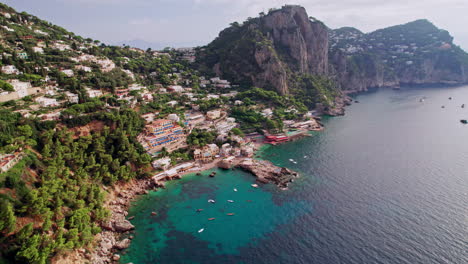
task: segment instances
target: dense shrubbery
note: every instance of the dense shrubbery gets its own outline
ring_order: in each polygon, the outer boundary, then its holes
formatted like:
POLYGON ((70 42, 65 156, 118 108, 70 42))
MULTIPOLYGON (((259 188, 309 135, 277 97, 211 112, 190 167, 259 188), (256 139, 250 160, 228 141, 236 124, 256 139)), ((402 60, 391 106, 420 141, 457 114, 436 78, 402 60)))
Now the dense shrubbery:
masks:
MULTIPOLYGON (((38 151, 42 155, 40 162, 32 152, 12 169, 1 177, 3 186, 11 189, 15 195, 0 195, 0 232, 4 232, 0 237, 0 242, 9 245, 5 252, 6 256, 12 256, 20 263, 45 263, 51 254, 63 250, 81 247, 91 242, 94 234, 100 232, 98 222, 106 218, 108 213, 102 206, 104 199, 100 186, 121 180, 125 181, 135 177, 144 177, 146 169, 151 159, 135 140, 136 135, 142 131, 143 122, 137 114, 129 109, 118 112, 102 113, 96 117, 105 123, 104 130, 94 132, 90 135, 75 139, 65 129, 49 130, 43 131, 38 139, 38 151), (24 226, 13 235, 6 237, 6 232, 14 230, 13 224, 15 217, 31 217, 37 219, 42 219, 40 228, 35 228, 30 224, 24 226)), ((8 134, 14 136, 14 125, 23 122, 16 115, 2 116, 2 129, 8 134)), ((28 129, 19 127, 20 133, 28 134, 28 129)))
POLYGON ((192 131, 192 132, 187 138, 187 142, 189 146, 199 147, 202 146, 213 143, 215 140, 217 135, 216 132, 211 131, 203 130, 197 128, 192 131))

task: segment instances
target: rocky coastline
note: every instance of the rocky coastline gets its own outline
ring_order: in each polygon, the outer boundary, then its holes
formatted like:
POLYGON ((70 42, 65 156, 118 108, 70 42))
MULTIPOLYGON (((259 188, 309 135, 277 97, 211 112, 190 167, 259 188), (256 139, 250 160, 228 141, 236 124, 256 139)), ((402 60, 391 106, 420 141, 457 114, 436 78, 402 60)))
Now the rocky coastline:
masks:
POLYGON ((100 264, 117 263, 121 256, 115 252, 129 248, 133 236, 129 234, 135 227, 126 219, 128 215, 128 210, 134 198, 139 195, 147 194, 149 190, 153 189, 158 186, 150 179, 143 179, 141 180, 134 180, 122 186, 119 186, 110 192, 109 197, 109 203, 105 205, 111 213, 109 219, 101 224, 103 231, 96 236, 97 245, 92 253, 86 257, 94 264, 100 264))
MULTIPOLYGON (((133 238, 132 233, 134 227, 129 220, 133 219, 128 217, 128 210, 135 198, 140 195, 147 194, 149 190, 154 190, 161 187, 161 183, 151 178, 147 179, 136 179, 124 184, 118 185, 111 189, 106 189, 107 193, 107 202, 105 206, 110 212, 109 218, 105 221, 101 223, 102 232, 96 235, 93 249, 79 249, 53 259, 52 263, 68 264, 69 263, 85 263, 102 264, 119 263, 121 251, 129 247, 133 238)), ((287 168, 279 167, 268 161, 248 158, 236 159, 230 163, 230 167, 239 168, 251 173, 255 176, 258 183, 272 183, 285 190, 288 186, 299 174, 287 168)), ((218 162, 214 162, 212 167, 220 166, 218 162)))
POLYGON ((257 177, 257 182, 262 183, 272 183, 276 185, 280 188, 285 189, 288 187, 289 183, 293 182, 295 178, 299 176, 299 174, 287 168, 275 166, 272 162, 263 160, 245 159, 235 166, 251 173, 257 177))

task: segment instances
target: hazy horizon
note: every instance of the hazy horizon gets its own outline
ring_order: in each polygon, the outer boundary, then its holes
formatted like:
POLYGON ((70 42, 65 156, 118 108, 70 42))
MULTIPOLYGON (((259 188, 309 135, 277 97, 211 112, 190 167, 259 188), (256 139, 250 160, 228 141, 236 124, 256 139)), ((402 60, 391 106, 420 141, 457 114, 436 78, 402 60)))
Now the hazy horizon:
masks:
POLYGON ((338 28, 346 26, 354 27, 366 33, 379 29, 409 22, 419 19, 427 19, 442 29, 448 30, 453 37, 455 44, 459 45, 468 52, 468 36, 461 25, 468 24, 468 19, 464 14, 468 7, 468 2, 459 0, 448 0, 443 3, 435 0, 425 0, 414 3, 408 3, 402 0, 389 1, 377 0, 349 0, 345 1, 307 0, 286 1, 276 0, 239 0, 234 2, 226 0, 82 0, 45 0, 41 1, 25 0, 3 0, 1 2, 13 7, 20 12, 25 11, 64 28, 84 37, 90 37, 112 45, 127 44, 141 47, 145 45, 162 48, 166 46, 177 47, 198 46, 207 44, 215 38, 221 30, 229 26, 234 21, 243 22, 249 17, 255 17, 261 12, 266 12, 271 8, 278 8, 285 4, 298 4, 305 7, 309 15, 317 18, 331 28, 338 28))

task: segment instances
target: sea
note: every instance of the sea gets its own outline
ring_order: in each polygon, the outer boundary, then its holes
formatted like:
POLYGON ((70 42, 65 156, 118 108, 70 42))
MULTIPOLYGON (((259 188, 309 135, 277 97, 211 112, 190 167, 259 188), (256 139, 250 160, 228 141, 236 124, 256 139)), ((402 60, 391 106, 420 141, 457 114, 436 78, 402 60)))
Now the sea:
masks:
POLYGON ((180 180, 167 183, 166 188, 139 197, 130 208, 129 215, 135 217, 131 221, 135 226, 131 247, 121 252, 121 263, 146 264, 152 263, 169 264, 208 264, 231 263, 240 264, 383 263, 429 264, 434 263, 468 263, 468 125, 461 124, 460 119, 468 119, 468 86, 462 87, 407 87, 400 90, 380 89, 353 96, 357 102, 347 108, 345 116, 323 118, 326 129, 299 140, 276 146, 265 146, 257 153, 258 157, 298 171, 301 175, 284 191, 271 184, 253 188, 254 176, 240 170, 209 170, 199 176, 189 175, 180 180), (207 176, 213 171, 218 172, 214 178, 207 176), (216 203, 207 203, 212 198, 216 203))

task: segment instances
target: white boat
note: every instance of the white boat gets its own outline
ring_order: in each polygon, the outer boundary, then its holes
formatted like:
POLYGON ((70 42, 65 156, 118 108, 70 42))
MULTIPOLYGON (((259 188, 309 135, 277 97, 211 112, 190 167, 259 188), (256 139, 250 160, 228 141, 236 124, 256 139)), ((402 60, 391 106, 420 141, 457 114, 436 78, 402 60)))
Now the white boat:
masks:
POLYGON ((232 189, 236 192, 238 191, 236 188, 232 189))
POLYGON ((294 162, 294 160, 293 159, 289 159, 290 162, 294 162))
POLYGON ((211 199, 209 199, 208 202, 211 203, 215 203, 215 200, 211 199))
POLYGON ((198 233, 200 233, 204 231, 204 228, 203 228, 199 230, 198 229, 198 233))
POLYGON ((258 185, 256 184, 251 184, 252 187, 257 188, 258 188, 258 185))
POLYGON ((233 203, 235 201, 231 200, 226 200, 230 203, 233 203))

